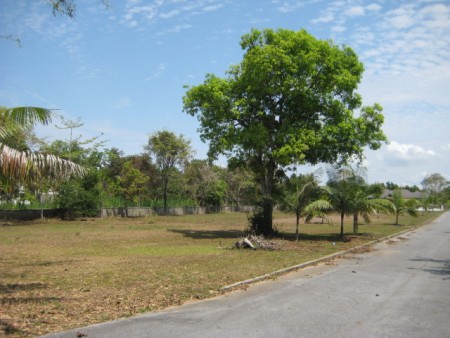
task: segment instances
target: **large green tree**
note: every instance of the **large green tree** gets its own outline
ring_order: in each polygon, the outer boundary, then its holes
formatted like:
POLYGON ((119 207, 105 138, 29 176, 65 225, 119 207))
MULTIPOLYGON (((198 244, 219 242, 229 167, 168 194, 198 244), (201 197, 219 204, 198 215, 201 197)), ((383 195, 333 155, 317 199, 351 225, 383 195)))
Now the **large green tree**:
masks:
POLYGON ((183 167, 191 156, 192 152, 190 145, 190 141, 185 139, 182 135, 177 136, 176 134, 170 131, 165 130, 156 132, 149 136, 148 144, 144 148, 149 151, 150 155, 154 158, 155 163, 160 173, 163 191, 163 199, 164 213, 167 213, 167 199, 168 187, 170 179, 176 171, 179 168, 183 167))
POLYGON ((252 31, 241 38, 241 46, 245 52, 241 63, 230 67, 225 79, 208 73, 203 84, 187 88, 187 92, 183 98, 185 112, 199 119, 201 140, 209 142, 209 156, 215 158, 220 154, 225 154, 234 165, 246 166, 254 172, 260 185, 262 213, 261 233, 268 234, 272 233, 273 192, 280 174, 285 167, 295 163, 311 163, 344 161, 353 157, 362 158, 365 146, 377 150, 386 139, 381 129, 384 119, 379 104, 362 108, 362 98, 355 92, 363 74, 363 66, 354 51, 346 46, 339 47, 329 40, 318 40, 304 30, 297 31, 264 29, 252 31), (359 110, 359 114, 355 117, 354 112, 359 110))

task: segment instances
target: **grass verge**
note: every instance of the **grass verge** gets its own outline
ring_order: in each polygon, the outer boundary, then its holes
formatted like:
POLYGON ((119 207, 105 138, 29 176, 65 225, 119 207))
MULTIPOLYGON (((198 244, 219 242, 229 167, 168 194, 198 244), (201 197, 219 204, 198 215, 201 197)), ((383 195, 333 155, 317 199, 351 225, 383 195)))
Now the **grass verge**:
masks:
MULTIPOLYGON (((338 241, 339 229, 337 219, 334 225, 316 223, 301 225, 301 237, 299 242, 294 241, 295 217, 277 212, 274 221, 280 233, 281 251, 252 251, 232 249, 237 239, 242 235, 247 223, 246 213, 135 218, 112 218, 65 222, 58 220, 10 223, 1 223, 0 230, 0 335, 11 337, 39 335, 156 310, 195 299, 201 299, 217 295, 223 286, 298 264, 346 249, 423 224, 436 217, 439 213, 425 213, 416 218, 402 217, 403 226, 393 227, 393 216, 383 216, 374 220, 371 225, 360 225, 360 235, 351 237, 350 243, 338 241)), ((350 217, 345 225, 346 231, 351 231, 350 217)))

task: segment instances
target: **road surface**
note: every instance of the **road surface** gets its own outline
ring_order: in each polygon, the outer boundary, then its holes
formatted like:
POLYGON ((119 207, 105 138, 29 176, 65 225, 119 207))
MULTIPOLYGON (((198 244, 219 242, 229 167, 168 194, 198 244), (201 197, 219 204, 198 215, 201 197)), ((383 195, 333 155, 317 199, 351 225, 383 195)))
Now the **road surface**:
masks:
POLYGON ((337 261, 332 265, 322 265, 301 270, 275 280, 256 284, 244 291, 233 292, 220 297, 173 308, 157 313, 151 313, 125 319, 90 326, 47 336, 52 337, 75 337, 79 334, 86 334, 88 338, 115 337, 234 337, 428 337, 450 337, 450 213, 446 213, 431 224, 375 246, 372 252, 337 261))

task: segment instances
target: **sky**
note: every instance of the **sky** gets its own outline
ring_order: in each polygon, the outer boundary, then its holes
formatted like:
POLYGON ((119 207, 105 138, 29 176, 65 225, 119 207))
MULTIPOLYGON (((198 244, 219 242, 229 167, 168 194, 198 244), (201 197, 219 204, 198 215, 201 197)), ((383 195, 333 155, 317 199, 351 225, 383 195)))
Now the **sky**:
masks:
MULTIPOLYGON (((252 29, 279 28, 294 30, 305 29, 318 39, 331 39, 336 44, 353 48, 365 66, 365 73, 357 91, 362 95, 364 105, 381 104, 385 118, 383 129, 390 142, 377 151, 365 151, 369 183, 390 181, 400 185, 418 185, 427 174, 439 173, 450 180, 450 0, 222 0, 110 0, 106 8, 102 0, 74 0, 77 6, 75 18, 53 14, 46 0, 0 0, 0 107, 36 106, 54 109, 66 119, 84 122, 83 126, 73 130, 74 136, 91 137, 100 135, 107 148, 117 147, 129 155, 142 153, 150 135, 159 130, 170 130, 190 140, 196 158, 205 159, 208 145, 200 141, 197 118, 182 112, 182 99, 186 86, 201 84, 208 72, 224 78, 230 66, 241 62, 243 53, 239 44, 241 36, 252 29)), ((36 128, 37 134, 50 140, 69 139, 69 131, 55 128, 62 123, 55 118, 52 125, 36 128)), ((303 165, 299 170, 306 172, 314 169, 303 165)), ((225 165, 225 158, 216 164, 225 165)))

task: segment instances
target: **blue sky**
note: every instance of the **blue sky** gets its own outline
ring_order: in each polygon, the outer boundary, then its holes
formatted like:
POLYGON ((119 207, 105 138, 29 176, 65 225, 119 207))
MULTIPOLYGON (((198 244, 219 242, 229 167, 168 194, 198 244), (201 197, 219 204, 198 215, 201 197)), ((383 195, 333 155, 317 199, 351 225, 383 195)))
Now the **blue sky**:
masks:
MULTIPOLYGON (((54 16, 46 0, 0 0, 0 35, 20 37, 21 47, 9 39, 0 39, 1 62, 0 105, 9 107, 29 105, 57 109, 67 119, 81 119, 85 126, 75 130, 73 134, 88 137, 102 134, 107 148, 116 147, 128 154, 141 153, 150 133, 166 128, 191 140, 197 158, 206 158, 207 145, 199 140, 197 119, 182 112, 183 85, 195 85, 201 83, 208 72, 223 77, 230 65, 241 62, 240 37, 254 28, 305 29, 320 39, 332 39, 336 44, 352 46, 366 67, 359 91, 366 106, 378 102, 383 106, 385 118, 384 130, 391 142, 377 151, 368 151, 365 163, 370 183, 392 181, 398 184, 419 184, 427 173, 439 172, 450 180, 450 2, 446 0, 393 1, 389 0, 177 0, 110 0, 106 9, 100 0, 76 0, 77 8, 76 17, 54 16)), ((38 128, 38 135, 54 139, 68 139, 70 132, 48 126, 38 128)), ((304 166, 303 171, 312 169, 304 166)))

